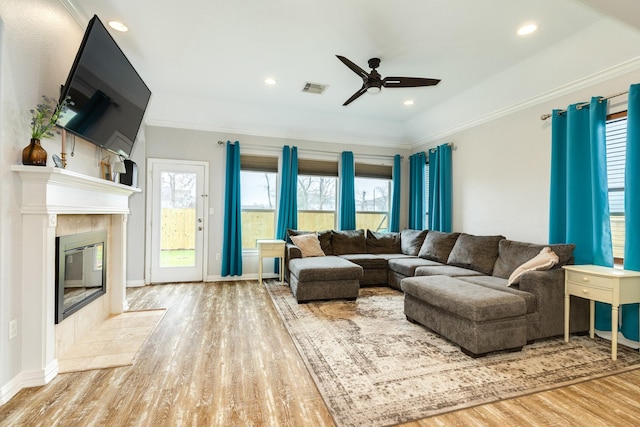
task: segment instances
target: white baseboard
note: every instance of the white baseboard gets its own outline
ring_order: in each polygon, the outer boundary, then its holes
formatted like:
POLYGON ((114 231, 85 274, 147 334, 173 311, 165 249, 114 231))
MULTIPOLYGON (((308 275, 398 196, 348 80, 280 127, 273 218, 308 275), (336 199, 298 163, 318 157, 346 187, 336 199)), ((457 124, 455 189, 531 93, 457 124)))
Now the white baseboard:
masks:
MULTIPOLYGON (((640 342, 633 341, 628 339, 623 336, 621 332, 618 332, 618 344, 623 345, 629 347, 633 349, 640 349, 640 342)), ((612 337, 611 331, 606 331, 594 330, 595 334, 601 338, 611 341, 612 337)))
MULTIPOLYGON (((256 272, 251 274, 245 274, 241 276, 230 276, 210 275, 204 280, 207 282, 234 281, 249 280, 258 280, 259 276, 256 272)), ((280 276, 274 273, 265 273, 262 278, 268 279, 275 278, 279 278, 280 276)))
POLYGON ((43 370, 25 372, 21 372, 0 388, 0 405, 3 405, 13 398, 18 392, 25 388, 36 387, 41 386, 46 384, 56 377, 58 373, 59 367, 57 359, 55 359, 43 370))
POLYGON ((22 374, 19 374, 13 378, 7 383, 0 388, 0 405, 3 405, 8 402, 23 388, 22 383, 20 378, 22 374))
POLYGON ((140 280, 130 280, 126 282, 126 286, 127 288, 140 287, 146 286, 146 284, 144 280, 142 279, 140 280))

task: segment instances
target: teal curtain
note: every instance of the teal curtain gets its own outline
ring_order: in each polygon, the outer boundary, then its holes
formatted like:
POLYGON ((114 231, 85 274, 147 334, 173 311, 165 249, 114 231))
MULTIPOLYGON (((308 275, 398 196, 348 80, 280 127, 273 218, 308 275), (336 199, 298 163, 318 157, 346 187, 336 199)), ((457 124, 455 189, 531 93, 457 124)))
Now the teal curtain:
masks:
MULTIPOLYGON (((287 229, 297 229, 297 186, 298 164, 297 147, 284 146, 282 152, 282 160, 280 178, 280 188, 277 219, 277 223, 275 237, 278 239, 286 240, 286 235, 287 229)), ((277 259, 275 265, 275 273, 279 272, 280 263, 277 259)))
MULTIPOLYGON (((627 134, 625 176, 625 236, 624 269, 640 271, 640 84, 635 84, 630 87, 628 99, 627 134)), ((622 319, 620 330, 625 338, 635 341, 640 341, 639 330, 639 304, 626 304, 621 307, 622 319)))
MULTIPOLYGON (((568 107, 566 113, 553 111, 549 239, 549 243, 575 243, 574 259, 576 264, 594 264, 604 266, 613 266, 613 260, 609 213, 606 161, 606 140, 605 133, 607 102, 595 96, 589 104, 573 104, 568 107)), ((596 330, 611 330, 611 305, 596 302, 596 330)))
POLYGON ((352 151, 343 151, 341 159, 340 190, 339 230, 355 230, 356 224, 355 191, 355 172, 354 157, 352 151))
POLYGON ((424 230, 425 226, 425 215, 427 214, 425 196, 425 166, 427 163, 427 156, 423 150, 409 157, 409 228, 416 230, 424 230))
POLYGON ((238 141, 234 143, 228 141, 227 146, 225 191, 224 221, 223 226, 223 242, 222 263, 221 276, 227 276, 242 275, 242 220, 241 216, 240 153, 240 145, 238 141))
POLYGON ((451 232, 452 228, 452 152, 450 144, 443 144, 429 151, 429 191, 428 204, 429 220, 428 229, 445 232, 451 232))
POLYGON ((401 156, 397 154, 394 156, 394 160, 392 174, 392 190, 391 209, 389 223, 389 231, 394 232, 400 232, 400 204, 401 182, 401 156))

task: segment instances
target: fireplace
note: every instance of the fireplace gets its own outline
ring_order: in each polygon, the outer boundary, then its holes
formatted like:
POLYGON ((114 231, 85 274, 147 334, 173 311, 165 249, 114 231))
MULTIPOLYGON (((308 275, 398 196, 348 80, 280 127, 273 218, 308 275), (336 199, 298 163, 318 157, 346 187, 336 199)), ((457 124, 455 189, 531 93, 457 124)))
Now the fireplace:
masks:
POLYGON ((70 315, 106 293, 107 275, 107 231, 97 231, 56 237, 55 310, 55 323, 57 324, 70 315))
POLYGON ((126 292, 126 231, 129 196, 142 191, 136 188, 60 168, 14 165, 10 169, 19 176, 22 183, 22 240, 21 285, 22 303, 20 308, 22 323, 20 330, 22 344, 21 373, 11 391, 0 390, 0 401, 23 388, 45 385, 58 374, 57 350, 86 332, 96 323, 93 318, 105 312, 113 314, 121 313, 127 309, 126 292), (99 230, 107 230, 109 250, 103 253, 110 255, 107 265, 107 293, 90 304, 99 305, 105 310, 80 310, 56 325, 55 300, 56 267, 56 237, 99 230), (66 221, 67 217, 78 218, 77 227, 73 227, 66 221), (59 218, 65 223, 58 230, 59 218), (95 223, 86 215, 96 219, 95 223))

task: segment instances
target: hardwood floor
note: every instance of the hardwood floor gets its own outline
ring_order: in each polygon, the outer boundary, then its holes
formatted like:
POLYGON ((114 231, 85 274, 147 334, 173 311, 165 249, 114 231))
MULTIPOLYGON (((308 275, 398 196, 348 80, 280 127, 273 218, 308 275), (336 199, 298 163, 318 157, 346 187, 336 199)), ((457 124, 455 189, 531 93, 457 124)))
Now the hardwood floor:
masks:
MULTIPOLYGON (((266 290, 255 281, 162 285, 128 289, 131 310, 168 307, 167 314, 144 346, 134 366, 59 375, 46 386, 23 390, 0 409, 0 426, 124 426, 282 426, 333 426, 333 421, 325 405, 271 302, 266 290)), ((408 423, 403 426, 516 426, 529 425, 552 426, 625 426, 640 425, 640 370, 623 374, 408 423)))

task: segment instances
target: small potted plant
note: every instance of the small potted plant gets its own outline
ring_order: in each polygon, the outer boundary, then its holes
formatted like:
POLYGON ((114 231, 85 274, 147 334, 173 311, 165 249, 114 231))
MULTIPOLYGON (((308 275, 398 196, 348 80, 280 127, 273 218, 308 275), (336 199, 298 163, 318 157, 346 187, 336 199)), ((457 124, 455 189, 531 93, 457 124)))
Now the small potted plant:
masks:
POLYGON ((67 111, 69 106, 73 104, 68 97, 58 103, 54 98, 49 98, 43 95, 42 97, 43 101, 30 111, 32 115, 31 126, 31 137, 30 144, 22 150, 22 163, 25 165, 46 166, 47 158, 47 153, 40 144, 41 138, 52 138, 54 135, 52 130, 61 114, 67 111))

